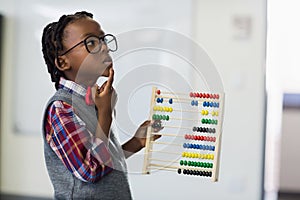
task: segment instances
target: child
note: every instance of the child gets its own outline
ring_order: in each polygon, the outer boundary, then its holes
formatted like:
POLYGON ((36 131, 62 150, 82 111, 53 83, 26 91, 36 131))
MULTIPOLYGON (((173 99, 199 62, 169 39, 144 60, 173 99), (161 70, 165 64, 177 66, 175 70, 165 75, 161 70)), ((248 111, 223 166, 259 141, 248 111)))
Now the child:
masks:
MULTIPOLYGON (((110 34, 105 34, 100 25, 92 19, 93 15, 84 11, 69 15, 63 15, 58 22, 53 22, 46 26, 43 32, 42 43, 43 56, 52 80, 55 84, 56 92, 47 104, 43 121, 44 154, 49 175, 53 185, 56 199, 131 199, 131 194, 126 172, 125 158, 142 149, 145 145, 146 129, 152 123, 146 120, 137 130, 133 138, 121 146, 118 142, 111 128, 114 107, 116 100, 116 94, 112 85, 114 76, 113 63, 108 51, 117 51, 116 38, 110 34), (109 77, 107 81, 100 87, 96 85, 96 81, 101 76, 109 77)), ((155 140, 161 136, 154 136, 155 140)), ((156 131, 162 129, 157 127, 156 131)))

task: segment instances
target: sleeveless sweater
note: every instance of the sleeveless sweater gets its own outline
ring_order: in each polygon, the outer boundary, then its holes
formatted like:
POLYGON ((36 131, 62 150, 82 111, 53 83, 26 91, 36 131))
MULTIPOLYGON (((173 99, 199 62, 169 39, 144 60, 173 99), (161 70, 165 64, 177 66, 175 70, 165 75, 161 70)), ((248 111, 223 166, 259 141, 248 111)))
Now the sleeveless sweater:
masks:
MULTIPOLYGON (((90 199, 113 200, 127 200, 132 199, 127 174, 127 169, 124 155, 121 147, 113 132, 111 130, 108 147, 113 163, 114 170, 101 178, 98 182, 94 183, 83 182, 77 178, 69 171, 51 148, 49 144, 46 141, 45 137, 46 133, 44 129, 47 115, 47 111, 44 116, 43 123, 44 153, 45 161, 49 176, 54 188, 54 195, 55 199, 90 199)), ((74 93, 72 94, 66 90, 60 88, 49 101, 46 106, 46 111, 53 102, 58 100, 63 101, 73 106, 74 110, 76 110, 76 114, 84 121, 88 130, 93 134, 95 134, 98 121, 96 113, 95 106, 90 106, 86 104, 84 98, 74 93)))

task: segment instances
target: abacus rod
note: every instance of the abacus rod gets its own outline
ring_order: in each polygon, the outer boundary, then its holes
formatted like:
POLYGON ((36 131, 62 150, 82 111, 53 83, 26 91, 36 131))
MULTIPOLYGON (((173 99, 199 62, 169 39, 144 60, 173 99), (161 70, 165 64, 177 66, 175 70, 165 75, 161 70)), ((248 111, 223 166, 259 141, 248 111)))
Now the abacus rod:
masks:
POLYGON ((167 168, 162 169, 161 167, 151 166, 149 166, 149 169, 153 169, 162 170, 171 171, 175 171, 178 169, 172 169, 174 168, 169 169, 167 168))
POLYGON ((153 132, 150 134, 155 135, 167 136, 176 137, 182 137, 185 135, 171 134, 165 133, 161 133, 157 132, 159 133, 153 132))
POLYGON ((165 125, 162 127, 171 128, 182 129, 193 130, 191 129, 193 128, 189 127, 175 126, 165 125))
POLYGON ((187 93, 178 92, 174 93, 176 92, 167 92, 161 91, 161 94, 167 94, 180 95, 187 95, 187 93))
POLYGON ((205 98, 196 98, 192 97, 186 98, 181 98, 169 96, 157 95, 156 96, 156 97, 170 99, 177 100, 175 101, 180 100, 189 101, 193 100, 197 100, 198 102, 209 101, 219 101, 219 99, 205 98))
POLYGON ((168 145, 179 146, 183 146, 180 144, 175 143, 161 142, 151 141, 152 144, 157 144, 168 145))
POLYGON ((196 119, 182 118, 178 118, 170 117, 170 120, 180 120, 193 121, 198 121, 202 119, 196 119))
POLYGON ((170 154, 181 155, 181 153, 175 152, 162 151, 156 150, 150 150, 150 152, 154 152, 163 153, 170 154))
POLYGON ((156 161, 163 162, 174 163, 179 161, 177 160, 173 161, 167 160, 158 159, 150 158, 149 160, 156 161))
POLYGON ((171 166, 173 165, 167 166, 159 164, 156 164, 150 163, 150 166, 161 167, 161 168, 165 168, 180 169, 178 168, 184 169, 199 170, 204 170, 209 172, 213 172, 213 170, 208 168, 199 167, 183 166, 171 166))

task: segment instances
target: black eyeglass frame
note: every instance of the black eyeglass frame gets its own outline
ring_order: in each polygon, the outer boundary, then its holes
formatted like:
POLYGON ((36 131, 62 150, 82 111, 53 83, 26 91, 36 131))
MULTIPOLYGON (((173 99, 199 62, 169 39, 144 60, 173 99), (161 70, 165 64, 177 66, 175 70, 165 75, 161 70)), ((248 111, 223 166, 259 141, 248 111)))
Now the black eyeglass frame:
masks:
POLYGON ((87 37, 83 40, 78 43, 69 49, 67 50, 63 53, 58 56, 62 56, 65 55, 78 46, 83 43, 84 43, 85 47, 88 52, 89 53, 94 54, 98 53, 101 49, 101 46, 97 52, 91 52, 87 46, 87 42, 86 41, 91 37, 95 37, 99 39, 101 43, 101 41, 103 42, 100 44, 104 45, 103 44, 107 45, 109 42, 104 41, 104 38, 108 36, 114 37, 113 38, 114 41, 115 39, 116 49, 114 50, 109 49, 109 51, 113 52, 117 51, 118 47, 117 40, 115 36, 111 34, 105 34, 105 35, 98 37, 100 36, 91 35, 87 37))

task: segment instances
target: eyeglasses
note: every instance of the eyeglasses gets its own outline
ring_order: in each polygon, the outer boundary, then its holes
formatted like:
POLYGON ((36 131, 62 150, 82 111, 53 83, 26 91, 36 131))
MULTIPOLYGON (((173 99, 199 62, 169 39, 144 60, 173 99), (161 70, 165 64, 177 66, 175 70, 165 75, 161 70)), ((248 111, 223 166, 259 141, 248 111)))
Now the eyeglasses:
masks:
POLYGON ((92 54, 94 54, 98 53, 101 49, 103 44, 107 46, 109 51, 114 52, 118 49, 117 41, 115 36, 111 34, 107 34, 105 35, 100 37, 96 36, 93 35, 89 36, 82 41, 78 43, 60 55, 61 56, 62 56, 68 53, 75 48, 81 44, 84 43, 85 46, 87 51, 92 54))

